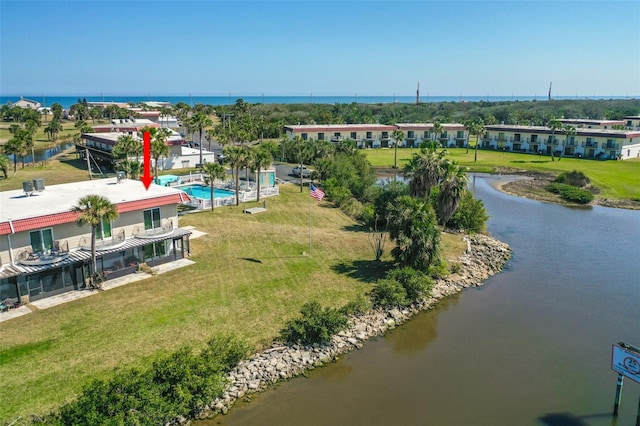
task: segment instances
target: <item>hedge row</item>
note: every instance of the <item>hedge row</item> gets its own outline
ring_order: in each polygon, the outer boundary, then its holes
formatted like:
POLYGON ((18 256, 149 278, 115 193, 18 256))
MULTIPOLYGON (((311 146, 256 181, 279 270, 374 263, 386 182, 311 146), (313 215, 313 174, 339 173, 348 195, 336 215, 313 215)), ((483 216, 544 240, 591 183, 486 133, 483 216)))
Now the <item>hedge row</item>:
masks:
POLYGON ((557 194, 559 194, 561 198, 567 201, 574 202, 580 204, 588 204, 594 199, 594 195, 591 192, 569 185, 555 182, 550 184, 546 187, 547 191, 557 194))

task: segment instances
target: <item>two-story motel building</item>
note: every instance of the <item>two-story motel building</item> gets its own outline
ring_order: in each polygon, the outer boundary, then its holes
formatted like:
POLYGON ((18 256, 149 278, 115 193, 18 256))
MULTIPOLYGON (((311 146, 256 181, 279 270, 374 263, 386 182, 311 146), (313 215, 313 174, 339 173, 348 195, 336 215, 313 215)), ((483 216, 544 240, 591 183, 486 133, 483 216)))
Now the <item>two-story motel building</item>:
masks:
POLYGON ((77 214, 70 211, 82 196, 95 194, 107 197, 118 208, 119 216, 113 223, 104 222, 97 228, 97 271, 106 273, 106 280, 135 272, 141 262, 153 266, 185 257, 189 250, 189 236, 192 232, 178 228, 177 205, 188 202, 188 196, 178 189, 152 184, 147 191, 141 181, 111 178, 64 184, 45 187, 41 179, 23 183, 23 190, 17 190, 0 192, 0 290, 0 300, 17 297, 25 303, 69 291, 81 289, 92 273, 91 226, 77 226, 77 214))
POLYGON ((441 124, 443 130, 437 136, 434 132, 434 125, 429 123, 404 123, 392 125, 370 124, 336 124, 314 125, 288 125, 283 127, 290 140, 298 136, 303 140, 311 140, 337 142, 348 140, 355 141, 357 148, 385 148, 394 145, 393 132, 400 129, 404 134, 404 139, 398 142, 398 146, 405 147, 417 147, 421 142, 437 140, 445 146, 465 146, 468 136, 468 132, 463 124, 447 123, 441 124))
POLYGON ((595 159, 626 159, 640 157, 640 131, 621 130, 598 128, 588 128, 580 127, 575 129, 576 134, 568 137, 563 130, 553 130, 544 126, 501 125, 486 125, 486 135, 480 141, 482 149, 490 149, 519 152, 549 154, 553 151, 557 155, 565 148, 564 155, 595 159))

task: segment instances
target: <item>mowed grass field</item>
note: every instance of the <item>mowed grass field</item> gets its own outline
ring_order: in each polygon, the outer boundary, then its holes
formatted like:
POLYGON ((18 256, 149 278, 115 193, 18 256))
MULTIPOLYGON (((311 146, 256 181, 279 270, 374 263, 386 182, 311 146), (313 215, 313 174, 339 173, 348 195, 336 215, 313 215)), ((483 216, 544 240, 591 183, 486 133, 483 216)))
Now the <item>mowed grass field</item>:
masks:
MULTIPOLYGON (((328 306, 340 306, 371 289, 371 282, 383 274, 390 261, 374 262, 366 233, 352 220, 325 202, 320 207, 311 199, 312 252, 309 258, 309 195, 293 185, 281 185, 281 196, 266 199, 267 212, 251 215, 242 213, 243 205, 181 216, 179 226, 192 225, 208 234, 191 241, 192 265, 78 300, 0 323, 0 375, 3 379, 0 389, 0 419, 8 423, 20 416, 45 412, 72 398, 93 378, 107 377, 113 368, 148 365, 157 356, 186 344, 199 349, 212 335, 230 333, 240 336, 257 349, 271 342, 288 319, 297 315, 302 304, 315 299, 328 306)), ((443 235, 447 248, 445 258, 456 258, 466 247, 460 235, 443 235)))
MULTIPOLYGON (((599 198, 620 199, 640 199, 640 159, 635 159, 620 161, 606 161, 579 159, 565 157, 560 161, 552 161, 550 156, 540 156, 533 154, 507 153, 485 150, 478 150, 478 161, 474 163, 474 152, 471 148, 467 154, 464 148, 448 148, 450 158, 476 172, 493 172, 513 169, 532 172, 558 174, 575 170, 581 171, 590 178, 592 185, 600 189, 601 193, 595 196, 599 198)), ((371 149, 365 150, 367 157, 374 167, 389 168, 394 165, 394 149, 371 149)), ((398 168, 403 169, 413 154, 418 152, 418 148, 398 148, 398 168)))

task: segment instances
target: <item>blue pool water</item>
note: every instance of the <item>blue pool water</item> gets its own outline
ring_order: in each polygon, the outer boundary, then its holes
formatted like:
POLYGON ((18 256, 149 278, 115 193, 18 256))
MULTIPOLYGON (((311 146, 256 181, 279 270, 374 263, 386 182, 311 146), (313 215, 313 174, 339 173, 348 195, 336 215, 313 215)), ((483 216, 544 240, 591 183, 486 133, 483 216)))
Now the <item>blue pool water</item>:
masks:
MULTIPOLYGON (((196 184, 192 185, 178 187, 189 195, 197 198, 209 200, 211 199, 211 192, 210 187, 205 186, 196 184)), ((235 196, 235 192, 221 189, 214 188, 214 198, 221 198, 235 196)))

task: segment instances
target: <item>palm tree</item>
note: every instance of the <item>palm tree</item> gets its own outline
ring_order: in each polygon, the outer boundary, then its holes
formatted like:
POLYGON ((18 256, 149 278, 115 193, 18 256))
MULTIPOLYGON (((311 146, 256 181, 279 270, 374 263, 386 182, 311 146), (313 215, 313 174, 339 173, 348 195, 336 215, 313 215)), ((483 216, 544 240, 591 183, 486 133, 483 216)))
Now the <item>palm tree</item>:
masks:
POLYGON ((211 210, 214 211, 214 180, 219 179, 223 179, 226 175, 226 169, 220 164, 214 162, 210 162, 203 165, 203 169, 206 175, 208 175, 210 182, 209 182, 211 190, 211 210))
POLYGON ((32 120, 28 120, 25 125, 25 130, 27 130, 27 134, 25 136, 25 148, 31 151, 32 159, 32 166, 35 166, 35 149, 34 138, 36 133, 39 126, 38 123, 32 120))
POLYGON ((203 164, 202 143, 202 138, 203 130, 207 127, 213 124, 212 120, 203 112, 196 112, 188 121, 189 123, 189 127, 194 130, 198 130, 199 134, 199 161, 201 165, 203 164))
POLYGON ((455 162, 447 162, 443 170, 443 178, 440 184, 440 191, 438 195, 436 206, 436 214, 441 225, 445 226, 457 209, 463 194, 467 181, 466 171, 455 162))
POLYGON ((562 124, 558 119, 551 117, 547 124, 547 126, 551 131, 550 142, 551 146, 551 150, 550 150, 552 162, 555 161, 554 153, 555 141, 555 132, 560 129, 562 129, 562 124))
POLYGON ((566 125, 561 129, 564 131, 565 135, 565 142, 559 156, 558 161, 562 161, 561 160, 565 152, 567 146, 571 137, 575 137, 577 133, 577 131, 575 127, 571 125, 566 125))
POLYGON ((234 169, 234 174, 236 197, 236 206, 240 205, 239 204, 239 172, 240 168, 246 164, 247 156, 247 150, 242 147, 232 145, 224 147, 224 153, 230 165, 234 169))
POLYGON ((6 155, 13 155, 14 159, 14 171, 13 176, 16 176, 17 170, 18 156, 24 151, 23 142, 21 139, 14 137, 9 140, 4 146, 3 144, 3 150, 6 155))
POLYGON ((112 150, 112 155, 116 158, 123 159, 123 170, 130 176, 128 177, 137 176, 131 169, 132 163, 128 160, 132 155, 136 155, 136 162, 138 162, 138 158, 143 150, 141 143, 130 135, 121 135, 112 150))
POLYGON ((436 218, 429 202, 425 200, 421 200, 408 196, 401 196, 393 203, 389 203, 389 209, 387 213, 387 228, 391 239, 395 241, 396 245, 392 250, 393 257, 403 264, 424 271, 439 257, 441 245, 440 231, 436 225, 436 218))
POLYGON ((11 162, 11 161, 8 156, 4 154, 0 154, 0 171, 4 174, 4 178, 7 179, 8 177, 8 170, 10 166, 11 162))
POLYGON ((468 126, 468 130, 470 134, 476 135, 476 142, 474 152, 474 162, 477 162, 477 158, 478 148, 481 139, 486 133, 486 128, 482 119, 479 119, 474 121, 468 126))
POLYGON ((397 151, 398 145, 401 140, 404 140, 404 132, 398 129, 397 129, 392 132, 392 137, 394 141, 394 169, 397 169, 397 151))
POLYGON ((170 151, 169 147, 166 143, 167 138, 170 133, 169 129, 163 128, 159 128, 154 132, 153 137, 151 141, 150 148, 150 155, 154 160, 154 164, 156 184, 158 181, 158 165, 160 157, 164 157, 168 156, 170 151))
POLYGON ((59 120, 54 117, 45 128, 44 130, 45 132, 48 136, 50 140, 55 141, 57 138, 58 133, 63 130, 63 128, 59 120))
POLYGON ((87 225, 91 226, 91 247, 92 255, 93 275, 97 274, 96 247, 96 235, 98 227, 103 223, 115 221, 118 217, 119 213, 116 205, 112 204, 108 198, 100 195, 87 195, 82 197, 78 200, 77 204, 73 206, 71 211, 78 214, 76 222, 79 226, 87 225))
POLYGON ((409 192, 411 196, 421 198, 425 197, 429 199, 432 188, 436 186, 442 177, 445 163, 446 150, 437 151, 435 143, 426 148, 421 148, 419 152, 415 153, 405 168, 405 176, 409 178, 409 192))
POLYGON ((259 147, 251 151, 250 162, 250 167, 257 172, 257 201, 261 200, 260 199, 260 192, 261 170, 265 168, 270 166, 273 160, 272 154, 267 150, 261 147, 259 147))
POLYGON ((5 146, 5 152, 9 153, 6 149, 9 149, 11 154, 14 154, 14 159, 17 163, 17 156, 21 156, 22 168, 26 167, 25 166, 25 158, 28 152, 29 140, 32 139, 28 130, 22 128, 17 130, 13 137, 9 140, 5 146))
POLYGON ((439 142, 439 138, 443 131, 443 127, 439 120, 435 120, 432 129, 432 133, 434 136, 434 142, 439 142))
POLYGON ((310 144, 305 141, 299 136, 295 136, 292 142, 290 151, 293 153, 293 157, 296 162, 300 167, 300 192, 303 192, 303 175, 304 165, 311 157, 310 144))

